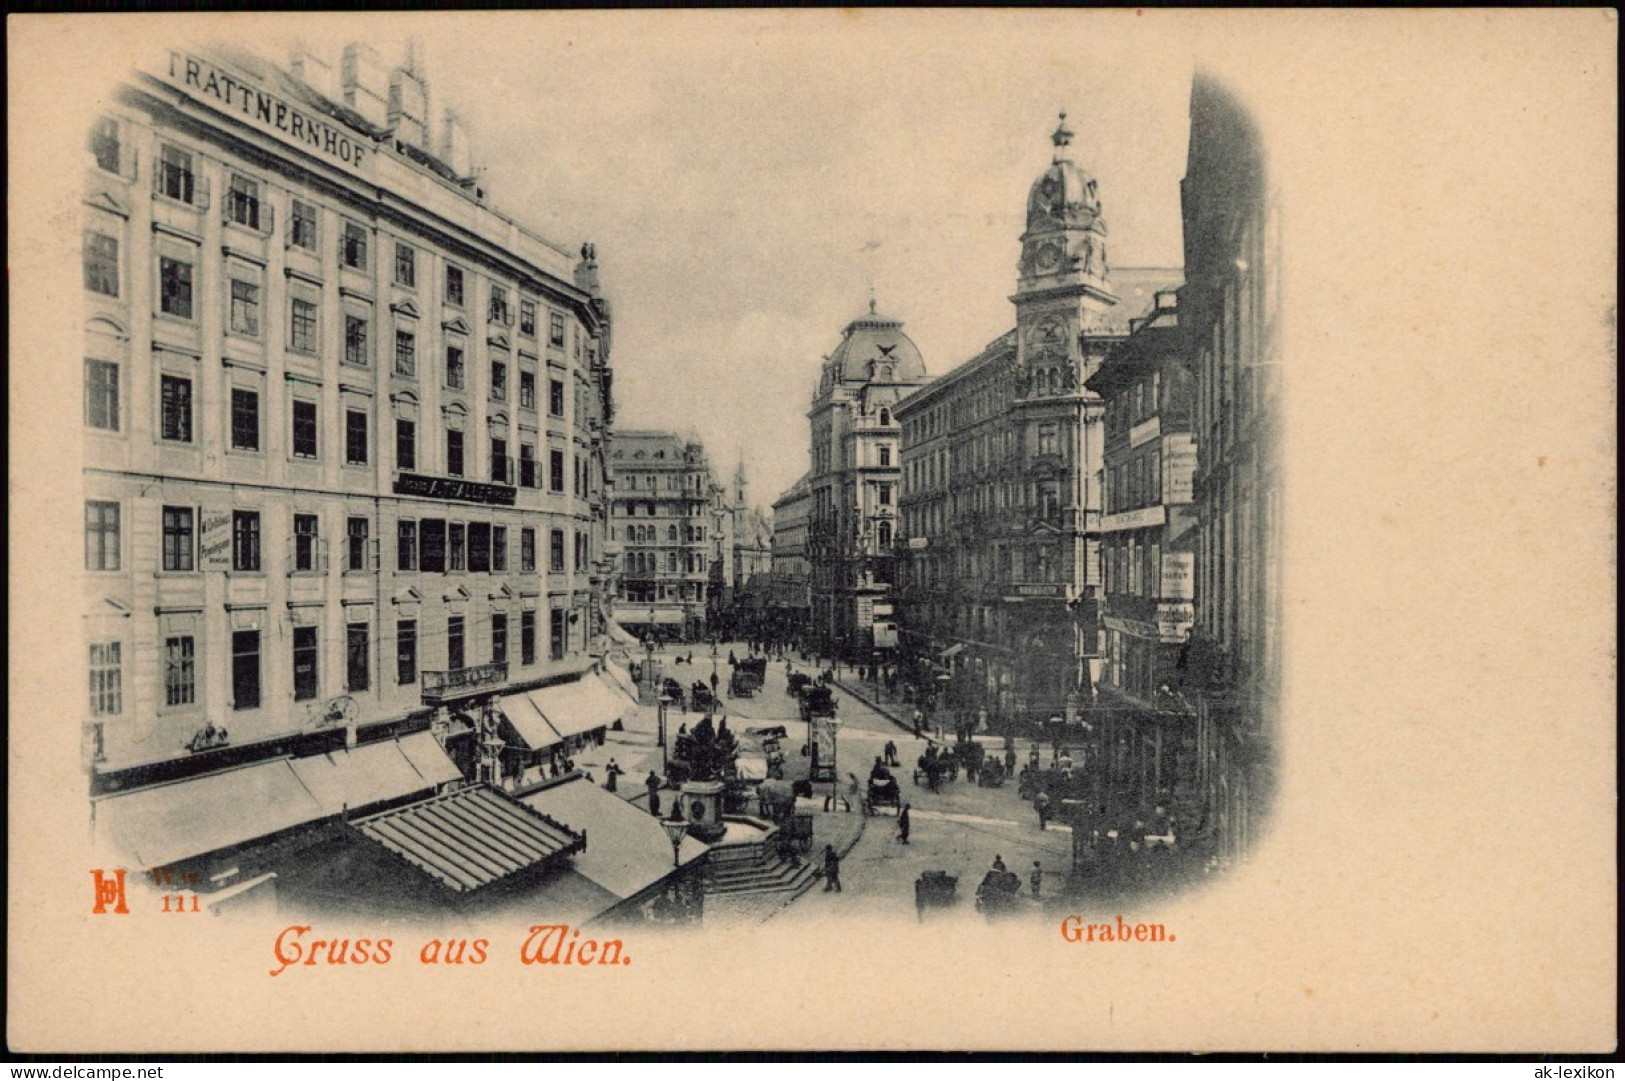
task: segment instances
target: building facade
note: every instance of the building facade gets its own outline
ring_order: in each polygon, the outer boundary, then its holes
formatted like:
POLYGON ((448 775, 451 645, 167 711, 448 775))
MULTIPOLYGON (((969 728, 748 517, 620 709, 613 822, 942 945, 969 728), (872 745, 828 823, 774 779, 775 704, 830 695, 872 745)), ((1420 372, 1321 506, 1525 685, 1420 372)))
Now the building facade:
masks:
POLYGON ((1110 779, 1135 804, 1165 794, 1186 806, 1195 800, 1195 710, 1184 691, 1184 654, 1194 620, 1195 511, 1192 484, 1196 453, 1191 430, 1193 383, 1186 361, 1175 292, 1158 293, 1153 311, 1135 323, 1132 335, 1114 350, 1087 384, 1105 403, 1101 536, 1102 611, 1104 657, 1091 711, 1113 775, 1110 779))
POLYGON ((1189 158, 1182 190, 1187 282, 1180 295, 1180 317, 1195 378, 1194 429, 1198 457, 1194 485, 1198 516, 1195 625, 1187 665, 1199 715, 1200 767, 1220 859, 1233 860, 1251 849, 1272 792, 1281 659, 1279 530, 1281 521, 1281 470, 1276 450, 1279 396, 1280 206, 1270 187, 1260 137, 1245 109, 1223 88, 1199 74, 1192 87, 1189 158))
POLYGON ((770 630, 779 640, 806 642, 811 626, 811 582, 810 537, 812 501, 808 478, 804 475, 773 503, 771 550, 771 592, 768 604, 770 630))
POLYGON ((430 118, 426 77, 413 63, 391 68, 364 44, 337 58, 301 52, 285 67, 241 52, 162 53, 120 85, 90 134, 84 205, 86 571, 81 586, 90 685, 84 738, 94 783, 132 784, 132 772, 270 752, 305 733, 431 718, 443 742, 474 734, 473 716, 502 691, 568 677, 589 665, 603 536, 603 442, 611 416, 608 319, 590 244, 577 256, 493 209, 476 179, 463 126, 451 110, 430 118))
POLYGON ((1014 304, 1017 324, 964 364, 931 383, 901 405, 906 582, 900 607, 900 633, 912 656, 915 680, 939 673, 942 705, 966 711, 982 708, 1007 717, 1073 717, 1089 681, 1086 660, 1102 655, 1098 616, 1103 402, 1086 384, 1109 350, 1129 334, 1129 320, 1149 308, 1153 292, 1179 283, 1178 270, 1110 267, 1097 181, 1073 160, 1065 115, 1052 138, 1055 157, 1029 190, 1014 304))
POLYGON ((895 413, 900 403, 927 379, 924 362, 900 321, 877 313, 872 300, 869 312, 848 324, 838 346, 825 360, 810 410, 812 467, 806 478, 811 502, 808 531, 812 644, 825 652, 855 663, 870 660, 877 651, 893 648, 891 603, 901 468, 900 428, 895 413))
POLYGON ((663 431, 616 432, 610 455, 611 488, 610 543, 617 570, 614 605, 614 621, 639 637, 694 641, 705 637, 715 614, 718 594, 732 578, 726 544, 732 521, 725 494, 702 443, 663 431))

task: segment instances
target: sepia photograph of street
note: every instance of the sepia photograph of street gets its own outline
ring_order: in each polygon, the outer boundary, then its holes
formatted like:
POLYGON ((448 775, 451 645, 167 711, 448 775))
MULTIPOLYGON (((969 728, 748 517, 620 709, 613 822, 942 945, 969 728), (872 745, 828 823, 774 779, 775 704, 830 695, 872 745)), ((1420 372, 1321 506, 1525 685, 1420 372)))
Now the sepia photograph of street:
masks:
MULTIPOLYGON (((75 70, 88 105, 28 136, 67 162, 37 214, 67 241, 22 252, 55 277, 49 377, 27 396, 54 432, 13 475, 53 530, 35 557, 50 611, 14 644, 55 702, 12 752, 51 799, 11 828, 84 846, 39 856, 60 911, 114 968, 191 936, 284 1006, 359 979, 402 1002, 428 973, 593 969, 587 1002, 652 1002, 725 971, 730 943, 766 943, 746 968, 791 971, 779 956, 903 955, 926 1010, 949 1002, 922 968, 937 942, 1003 981, 978 992, 988 1015, 932 1042, 911 1028, 897 1047, 1159 1046, 1143 984, 1195 986, 1256 963, 1289 1046, 1337 1046, 1375 1031, 1401 1047, 1434 999, 1351 946, 1348 927, 1414 919, 1414 898, 1446 898, 1406 930, 1447 954, 1517 910, 1500 869, 1563 861, 1563 897, 1611 907, 1596 830, 1528 829, 1536 777, 1571 793, 1572 822, 1612 823, 1584 762, 1603 761, 1612 638, 1593 621, 1612 567, 1529 522, 1530 499, 1573 508, 1587 545, 1604 537, 1613 481, 1600 447, 1615 307, 1597 236, 1608 172, 1551 169, 1604 113, 1566 108, 1609 70, 1569 63, 1575 20, 1530 20, 1525 38, 1482 23, 1412 84, 1387 74, 1423 42, 1366 13, 1301 20, 1321 67, 1273 19, 1115 13, 706 12, 137 17, 75 70), (1081 980, 1091 984, 1088 1030, 995 1014, 1081 980), (1578 230, 1499 210, 1529 183, 1571 191, 1578 230), (1497 127, 1436 113, 1412 134, 1403 124, 1420 100, 1482 101, 1497 127), (1540 58, 1512 84, 1474 54, 1540 58), (1523 368, 1473 345, 1492 328, 1523 368), (1324 989, 1347 968, 1360 996, 1324 989)), ((702 1027, 607 1028, 578 1046, 779 1045, 719 1007, 702 1027)), ((1469 995, 1450 1017, 1475 1040, 1518 1029, 1469 995)), ((72 18, 29 23, 38 56, 71 54, 72 18)), ((1416 962, 1433 977, 1495 993, 1488 969, 1416 962)), ((490 1037, 425 1021, 416 1038, 443 1050, 490 1037)), ((255 1023, 241 1018, 184 1047, 213 1046, 255 1023)), ((842 1031, 882 1044, 874 1011, 842 1031)), ((1192 1045, 1243 1039, 1225 1020, 1192 1045)))
MULTIPOLYGON (((680 173, 599 187, 595 213, 537 215, 556 171, 597 136, 570 105, 475 140, 491 96, 445 87, 432 47, 405 41, 215 43, 165 49, 119 84, 85 136, 85 569, 87 697, 83 737, 93 831, 132 878, 191 908, 437 915, 519 907, 577 924, 764 921, 787 907, 1050 918, 1196 883, 1243 860, 1268 821, 1280 649, 1273 535, 1280 503, 1274 448, 1281 232, 1260 137, 1243 103, 1201 72, 1169 69, 1146 85, 1058 90, 1045 103, 977 115, 1011 179, 997 204, 945 199, 934 168, 891 168, 963 124, 957 101, 922 111, 885 142, 842 141, 861 114, 801 115, 821 94, 731 104, 745 213, 686 221, 703 178, 680 173), (857 216, 832 252, 786 251, 785 281, 824 280, 810 305, 740 295, 739 277, 773 277, 769 254, 820 196, 797 171, 871 173, 831 191, 856 201, 884 176, 887 199, 857 216), (986 266, 964 280, 932 269, 941 220, 893 209, 927 198, 948 218, 982 218, 986 266), (762 364, 753 343, 715 341, 730 306, 788 331, 766 371, 774 394, 741 396, 723 372, 762 364), (667 281, 615 269, 643 255, 602 222, 635 217, 645 244, 741 265, 667 281), (927 332, 918 294, 983 311, 927 332), (749 198, 758 188, 793 184, 788 199, 749 198)), ((719 137, 677 108, 624 130, 636 169, 719 137)))

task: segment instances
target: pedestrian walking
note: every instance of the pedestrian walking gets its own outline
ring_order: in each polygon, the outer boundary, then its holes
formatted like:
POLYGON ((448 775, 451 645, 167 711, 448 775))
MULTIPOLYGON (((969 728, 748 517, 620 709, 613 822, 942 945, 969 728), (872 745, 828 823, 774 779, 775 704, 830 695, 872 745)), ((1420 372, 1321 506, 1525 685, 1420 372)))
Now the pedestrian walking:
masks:
POLYGON ((710 684, 713 696, 714 697, 718 689, 719 683, 719 678, 715 670, 711 675, 710 680, 710 684))
POLYGON ((1004 754, 1004 764, 1006 775, 1014 775, 1017 758, 1013 745, 1007 745, 1004 754))
POLYGON ((913 733, 916 738, 920 738, 922 734, 922 727, 924 720, 923 712, 918 708, 914 708, 912 715, 912 719, 913 733))
POLYGON ((1035 899, 1040 898, 1043 873, 1040 862, 1035 860, 1033 864, 1033 868, 1029 876, 1029 881, 1032 897, 1035 899))
POLYGON ((910 805, 905 803, 900 812, 898 819, 898 827, 901 844, 908 844, 911 825, 910 816, 910 805))
POLYGON ((1050 799, 1047 791, 1039 790, 1034 799, 1034 805, 1037 812, 1041 831, 1046 830, 1049 815, 1050 799))
POLYGON ((731 667, 737 666, 736 654, 730 649, 728 656, 728 662, 731 667))
POLYGON ((824 892, 842 892, 842 888, 839 875, 840 859, 831 845, 827 843, 824 854, 824 870, 826 881, 824 892))

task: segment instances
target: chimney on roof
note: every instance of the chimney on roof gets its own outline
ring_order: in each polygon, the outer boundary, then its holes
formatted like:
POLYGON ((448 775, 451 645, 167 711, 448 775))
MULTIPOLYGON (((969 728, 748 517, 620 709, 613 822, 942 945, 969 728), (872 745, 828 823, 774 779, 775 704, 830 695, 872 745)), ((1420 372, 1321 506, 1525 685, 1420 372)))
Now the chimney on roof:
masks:
POLYGON ((390 77, 388 120, 397 140, 427 152, 430 148, 428 134, 428 89, 426 81, 413 70, 414 65, 409 58, 408 65, 395 69, 390 77))
POLYGON ((389 118, 389 103, 390 75, 375 51, 365 44, 353 43, 345 48, 342 63, 343 102, 369 123, 381 128, 386 126, 389 118))
POLYGON ((290 72, 308 87, 327 98, 334 100, 337 96, 335 89, 333 68, 327 59, 313 52, 303 43, 297 43, 293 50, 290 65, 290 72))
POLYGON ((439 130, 439 143, 435 153, 458 177, 470 177, 473 171, 470 142, 466 127, 456 110, 446 107, 439 130))

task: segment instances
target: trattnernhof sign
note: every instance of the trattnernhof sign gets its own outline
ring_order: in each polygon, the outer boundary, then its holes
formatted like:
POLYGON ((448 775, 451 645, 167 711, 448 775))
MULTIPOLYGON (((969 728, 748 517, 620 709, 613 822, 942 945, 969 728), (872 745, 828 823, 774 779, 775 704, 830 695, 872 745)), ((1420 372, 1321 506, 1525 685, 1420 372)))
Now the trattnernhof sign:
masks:
POLYGON ((278 96, 223 70, 208 62, 182 52, 169 51, 167 69, 161 73, 169 82, 205 100, 228 113, 239 114, 253 124, 282 140, 335 159, 360 174, 371 153, 370 140, 292 105, 278 96))

